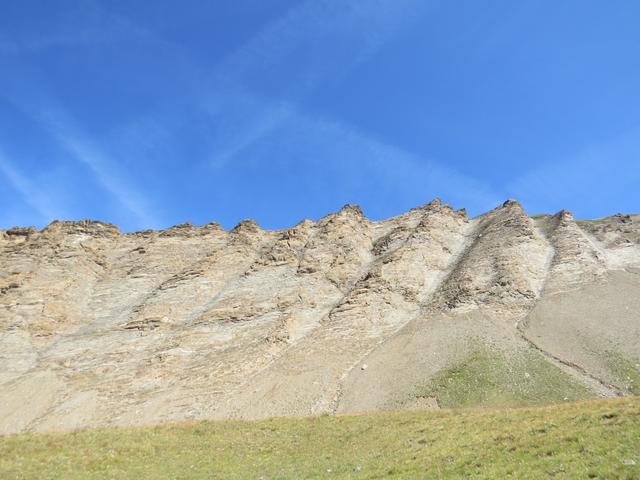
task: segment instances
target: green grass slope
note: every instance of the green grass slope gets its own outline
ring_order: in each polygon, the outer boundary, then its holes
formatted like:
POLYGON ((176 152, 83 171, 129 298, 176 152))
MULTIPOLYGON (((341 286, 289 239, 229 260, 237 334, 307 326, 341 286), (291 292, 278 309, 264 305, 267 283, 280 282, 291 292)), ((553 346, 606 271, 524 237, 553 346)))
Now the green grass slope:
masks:
POLYGON ((535 351, 520 352, 507 356, 477 344, 472 354, 461 363, 441 372, 427 384, 419 387, 415 395, 419 397, 437 397, 440 406, 449 408, 458 407, 506 407, 531 406, 590 399, 596 395, 587 388, 552 364, 535 351))
POLYGON ((285 418, 254 422, 207 422, 188 425, 159 426, 140 429, 113 429, 54 434, 29 434, 0 437, 0 479, 244 479, 329 478, 355 479, 396 478, 429 478, 626 479, 640 479, 640 398, 625 398, 573 403, 524 409, 419 411, 343 416, 325 416, 299 419, 285 418))
POLYGON ((638 363, 631 361, 618 352, 612 351, 606 351, 604 355, 605 364, 611 372, 617 383, 625 389, 635 395, 640 395, 640 368, 638 368, 638 363))

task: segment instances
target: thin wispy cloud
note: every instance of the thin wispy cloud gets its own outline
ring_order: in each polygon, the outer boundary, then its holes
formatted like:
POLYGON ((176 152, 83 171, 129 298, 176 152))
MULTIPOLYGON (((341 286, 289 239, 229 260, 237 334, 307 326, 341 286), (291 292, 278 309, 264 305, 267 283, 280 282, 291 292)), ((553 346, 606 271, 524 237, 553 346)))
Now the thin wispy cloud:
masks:
POLYGON ((458 205, 471 206, 477 213, 494 207, 504 200, 492 186, 447 166, 433 158, 425 157, 382 141, 355 127, 333 119, 321 117, 296 108, 293 104, 274 104, 245 93, 241 98, 239 94, 234 97, 236 113, 243 112, 248 120, 242 129, 228 128, 226 149, 213 155, 212 166, 219 169, 231 162, 237 156, 239 161, 244 158, 251 162, 262 161, 267 163, 278 162, 277 156, 281 155, 286 159, 292 159, 303 166, 301 175, 319 180, 320 184, 326 184, 331 177, 332 189, 343 188, 355 197, 366 191, 375 192, 382 198, 386 197, 409 208, 425 200, 433 192, 458 205), (256 151, 250 147, 262 143, 264 155, 256 157, 256 151))
MULTIPOLYGON (((193 2, 113 3, 100 0, 73 0, 61 8, 28 0, 2 11, 0 38, 0 142, 11 155, 12 169, 38 187, 47 182, 46 192, 76 216, 108 217, 131 228, 158 227, 158 223, 218 219, 229 225, 247 215, 257 215, 272 227, 286 225, 284 210, 296 215, 315 215, 341 201, 357 201, 374 216, 404 209, 437 195, 474 213, 491 207, 508 196, 519 197, 530 211, 581 204, 593 213, 601 202, 629 210, 634 181, 639 181, 633 136, 584 148, 595 137, 609 138, 637 123, 635 92, 637 74, 629 60, 637 29, 630 16, 599 5, 555 10, 537 5, 478 5, 468 1, 462 9, 434 0, 305 0, 266 6, 258 1, 222 3, 193 2), (602 25, 617 25, 596 35, 590 27, 594 18, 608 18, 602 25), (551 165, 558 152, 580 152, 564 156, 561 167, 551 165), (611 170, 612 165, 621 171, 619 179, 611 170)), ((19 188, 7 181, 6 196, 19 188)), ((28 211, 18 194, 21 203, 13 212, 28 211)))
MULTIPOLYGON (((640 126, 608 140, 587 146, 572 154, 564 157, 543 162, 513 180, 507 187, 510 194, 522 199, 534 211, 556 211, 566 207, 578 211, 595 211, 603 214, 614 213, 607 210, 612 201, 622 204, 626 203, 621 196, 631 197, 628 192, 640 184, 640 126)), ((633 193, 637 200, 637 193, 633 193)))
POLYGON ((20 38, 0 38, 0 53, 8 55, 22 55, 50 49, 73 47, 81 45, 100 43, 105 43, 112 40, 112 34, 108 34, 96 35, 94 30, 86 29, 80 29, 74 31, 68 30, 52 32, 43 32, 38 37, 20 38))
POLYGON ((54 140, 62 150, 66 151, 76 161, 86 166, 96 183, 118 204, 132 217, 131 225, 137 228, 150 228, 159 226, 158 220, 151 212, 151 204, 138 187, 126 175, 120 162, 109 154, 107 149, 88 136, 50 91, 45 83, 32 72, 16 70, 10 88, 0 94, 7 101, 28 116, 54 140))
POLYGON ((227 80, 232 84, 254 80, 264 82, 286 65, 288 71, 293 74, 287 87, 290 94, 302 93, 333 77, 339 77, 371 57, 395 35, 419 20, 433 2, 418 0, 356 0, 348 2, 337 0, 307 0, 268 25, 231 53, 215 69, 214 78, 221 80, 227 80), (297 64, 297 68, 291 72, 291 63, 297 64), (339 49, 326 48, 338 45, 339 49))
POLYGON ((121 17, 110 13, 96 0, 68 2, 65 8, 55 8, 51 14, 38 27, 37 31, 31 30, 27 33, 9 28, 0 31, 0 54, 15 56, 36 53, 41 51, 90 45, 94 47, 132 38, 133 35, 142 38, 148 36, 148 31, 121 17))
POLYGON ((209 108, 209 112, 215 121, 214 134, 215 149, 211 157, 210 166, 217 168, 223 167, 232 161, 234 157, 258 140, 271 133, 291 117, 292 107, 289 103, 281 102, 270 102, 240 90, 236 89, 218 97, 213 106, 203 105, 203 108, 209 108))
POLYGON ((319 159, 322 168, 330 164, 334 168, 336 177, 344 173, 345 168, 354 170, 349 177, 358 179, 363 187, 385 198, 405 198, 407 208, 425 199, 429 192, 437 192, 448 201, 460 206, 472 205, 480 212, 494 207, 501 200, 488 185, 430 158, 426 158, 393 145, 382 142, 350 126, 333 121, 316 118, 312 119, 299 116, 294 121, 301 126, 299 142, 328 143, 329 148, 319 159))
MULTIPOLYGON (((296 178, 283 178, 284 182, 291 181, 308 183, 309 192, 331 185, 332 193, 350 201, 372 195, 389 199, 407 209, 426 200, 434 192, 457 205, 472 205, 477 210, 494 207, 500 200, 487 185, 442 164, 432 158, 425 158, 384 142, 353 126, 324 117, 303 108, 304 101, 327 83, 335 82, 373 56, 399 33, 421 18, 431 2, 401 1, 361 1, 345 3, 328 0, 306 2, 269 25, 221 62, 212 74, 212 85, 205 91, 201 105, 213 121, 214 148, 209 164, 218 171, 237 162, 264 162, 277 171, 280 160, 297 162, 296 167, 282 166, 283 170, 294 170, 300 173, 296 178), (280 71, 289 71, 286 88, 279 88, 280 71)), ((384 211, 381 215, 400 212, 384 211)), ((319 190, 318 197, 327 195, 319 190)))
POLYGON ((201 103, 217 125, 215 134, 216 148, 211 161, 213 166, 220 167, 231 161, 236 154, 276 128, 289 118, 288 104, 298 104, 324 83, 335 81, 371 57, 401 30, 419 19, 431 3, 414 0, 360 0, 346 3, 335 0, 313 1, 305 2, 259 32, 217 66, 211 76, 211 83, 201 103), (254 90, 274 86, 279 97, 268 101, 254 90), (284 89, 279 73, 289 71, 284 89))
MULTIPOLYGON (((87 135, 64 104, 56 95, 40 69, 33 68, 29 62, 20 62, 22 58, 32 53, 48 49, 87 47, 98 48, 122 41, 145 41, 151 37, 145 29, 122 17, 105 10, 99 2, 90 1, 76 3, 55 13, 56 18, 44 24, 39 31, 28 30, 28 35, 16 35, 0 34, 0 54, 8 54, 0 58, 0 65, 4 65, 12 74, 0 80, 0 97, 28 116, 57 143, 59 148, 64 151, 73 159, 86 167, 91 179, 106 192, 118 208, 118 212, 112 212, 113 217, 120 217, 121 212, 131 219, 128 223, 135 228, 147 228, 158 227, 159 219, 152 212, 151 202, 146 198, 141 188, 128 177, 120 160, 109 153, 109 147, 87 135)), ((13 172, 16 185, 26 192, 30 184, 24 176, 17 176, 17 170, 7 168, 7 172, 13 172)), ((51 217, 50 212, 44 210, 42 216, 51 217)), ((44 209, 46 201, 36 203, 44 209)))
POLYGON ((290 108, 288 119, 273 134, 258 141, 246 153, 249 162, 268 164, 273 172, 283 175, 283 182, 297 183, 308 196, 324 197, 330 188, 332 196, 341 197, 346 201, 370 198, 387 199, 400 210, 396 211, 382 210, 375 215, 395 214, 424 202, 435 192, 445 200, 459 206, 473 206, 476 213, 492 208, 504 199, 495 194, 491 186, 462 173, 441 163, 371 137, 352 126, 329 119, 310 116, 290 108), (287 162, 289 158, 296 158, 294 167, 287 162))
POLYGON ((98 183, 121 205, 134 217, 139 228, 151 228, 158 225, 158 220, 150 212, 151 208, 148 200, 144 198, 138 189, 134 188, 124 176, 118 162, 112 158, 89 138, 81 133, 74 121, 70 119, 68 115, 61 112, 48 110, 42 113, 39 117, 47 130, 59 143, 68 152, 78 161, 87 166, 98 183))
MULTIPOLYGON (((35 211, 40 218, 42 222, 49 222, 54 219, 64 217, 64 211, 55 205, 55 201, 47 194, 45 186, 35 184, 16 168, 13 162, 11 162, 3 151, 0 151, 0 176, 4 177, 16 193, 23 204, 27 205, 35 211)), ((11 208, 9 204, 4 206, 8 209, 11 208)))
MULTIPOLYGON (((209 85, 202 85, 201 96, 195 99, 211 118, 214 149, 210 162, 215 168, 222 168, 255 143, 273 134, 282 135, 282 126, 294 124, 299 136, 308 137, 297 144, 307 141, 326 142, 334 146, 328 157, 349 161, 355 165, 364 164, 364 169, 374 173, 380 188, 392 176, 403 176, 405 184, 419 178, 424 183, 415 187, 427 191, 440 191, 444 180, 451 180, 453 189, 466 193, 455 197, 473 197, 475 203, 489 204, 494 201, 486 187, 432 160, 427 160, 376 140, 352 127, 328 119, 314 118, 313 113, 300 110, 299 104, 326 83, 336 81, 373 56, 400 32, 421 18, 431 3, 414 0, 390 0, 358 1, 346 3, 334 0, 306 1, 268 25, 216 65, 209 76, 209 85), (287 68, 289 85, 281 97, 264 97, 254 87, 277 86, 279 72, 287 68), (297 65, 292 75, 291 64, 297 65), (340 47, 327 49, 328 44, 340 47), (259 78, 259 85, 252 83, 259 78)), ((109 164, 95 147, 71 134, 56 121, 52 132, 65 148, 89 166, 104 186, 119 198, 130 198, 131 191, 127 192, 105 172, 104 164, 109 164)), ((141 219, 147 216, 140 202, 131 200, 126 207, 141 219)), ((163 39, 148 30, 145 34, 148 40, 163 43, 163 39)), ((121 23, 130 24, 132 31, 146 31, 125 19, 121 23)), ((202 71, 201 65, 190 63, 193 73, 202 71)), ((179 46, 173 45, 174 51, 179 53, 179 46)), ((181 66, 187 65, 183 57, 181 66)))

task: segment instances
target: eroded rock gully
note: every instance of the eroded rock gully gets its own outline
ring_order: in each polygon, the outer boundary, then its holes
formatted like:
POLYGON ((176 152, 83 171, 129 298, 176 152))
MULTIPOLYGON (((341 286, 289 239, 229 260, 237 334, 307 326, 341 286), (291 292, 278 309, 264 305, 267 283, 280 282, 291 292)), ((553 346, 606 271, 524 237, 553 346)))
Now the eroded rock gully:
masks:
POLYGON ((14 228, 0 232, 0 433, 153 423, 202 418, 247 418, 417 406, 414 389, 460 359, 471 338, 500 351, 538 350, 598 395, 626 394, 634 389, 612 366, 608 354, 634 365, 640 364, 640 216, 619 214, 593 221, 576 221, 569 212, 531 217, 513 199, 476 219, 435 201, 384 221, 369 221, 358 206, 350 205, 315 222, 306 220, 284 231, 264 231, 253 221, 244 221, 228 232, 215 223, 202 226, 183 224, 164 230, 122 234, 115 225, 97 221, 55 222, 43 229, 14 228))

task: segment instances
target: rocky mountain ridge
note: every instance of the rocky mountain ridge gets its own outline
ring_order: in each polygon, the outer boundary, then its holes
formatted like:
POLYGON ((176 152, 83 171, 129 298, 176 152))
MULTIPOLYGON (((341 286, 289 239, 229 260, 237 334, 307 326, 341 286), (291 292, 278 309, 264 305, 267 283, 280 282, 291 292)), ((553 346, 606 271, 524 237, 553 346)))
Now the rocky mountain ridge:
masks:
POLYGON ((508 380, 525 400, 537 401, 548 376, 557 376, 559 401, 574 394, 601 396, 625 395, 636 392, 640 358, 640 216, 619 214, 599 220, 578 221, 567 211, 530 218, 513 199, 475 219, 436 200, 385 221, 369 221, 358 206, 350 205, 315 222, 305 220, 287 230, 263 231, 254 221, 243 221, 228 232, 215 223, 202 226, 183 224, 161 231, 121 233, 116 226, 98 221, 54 222, 42 230, 15 227, 0 233, 0 433, 164 422, 205 418, 252 418, 398 408, 437 408, 445 397, 436 387, 443 374, 468 364, 480 346, 504 360, 510 373, 527 357, 553 374, 535 375, 528 362, 522 379, 508 380))

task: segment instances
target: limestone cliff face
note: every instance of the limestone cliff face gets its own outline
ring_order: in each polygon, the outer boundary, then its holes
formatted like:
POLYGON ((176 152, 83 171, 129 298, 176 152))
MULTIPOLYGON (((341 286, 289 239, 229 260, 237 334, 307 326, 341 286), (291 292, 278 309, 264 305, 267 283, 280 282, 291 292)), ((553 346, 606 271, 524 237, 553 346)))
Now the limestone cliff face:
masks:
POLYGON ((368 220, 357 206, 350 205, 315 222, 306 220, 287 230, 269 232, 246 220, 228 232, 215 223, 202 226, 183 224, 165 230, 122 234, 116 226, 97 221, 55 222, 40 231, 28 227, 0 231, 0 433, 163 422, 187 419, 299 415, 378 408, 412 407, 410 389, 455 362, 472 336, 501 350, 533 350, 592 390, 595 395, 619 395, 634 389, 592 351, 615 351, 640 364, 640 216, 618 215, 594 221, 576 221, 569 212, 531 218, 512 200, 475 219, 436 200, 394 218, 376 222, 368 220), (583 322, 584 308, 596 299, 592 316, 583 322))

